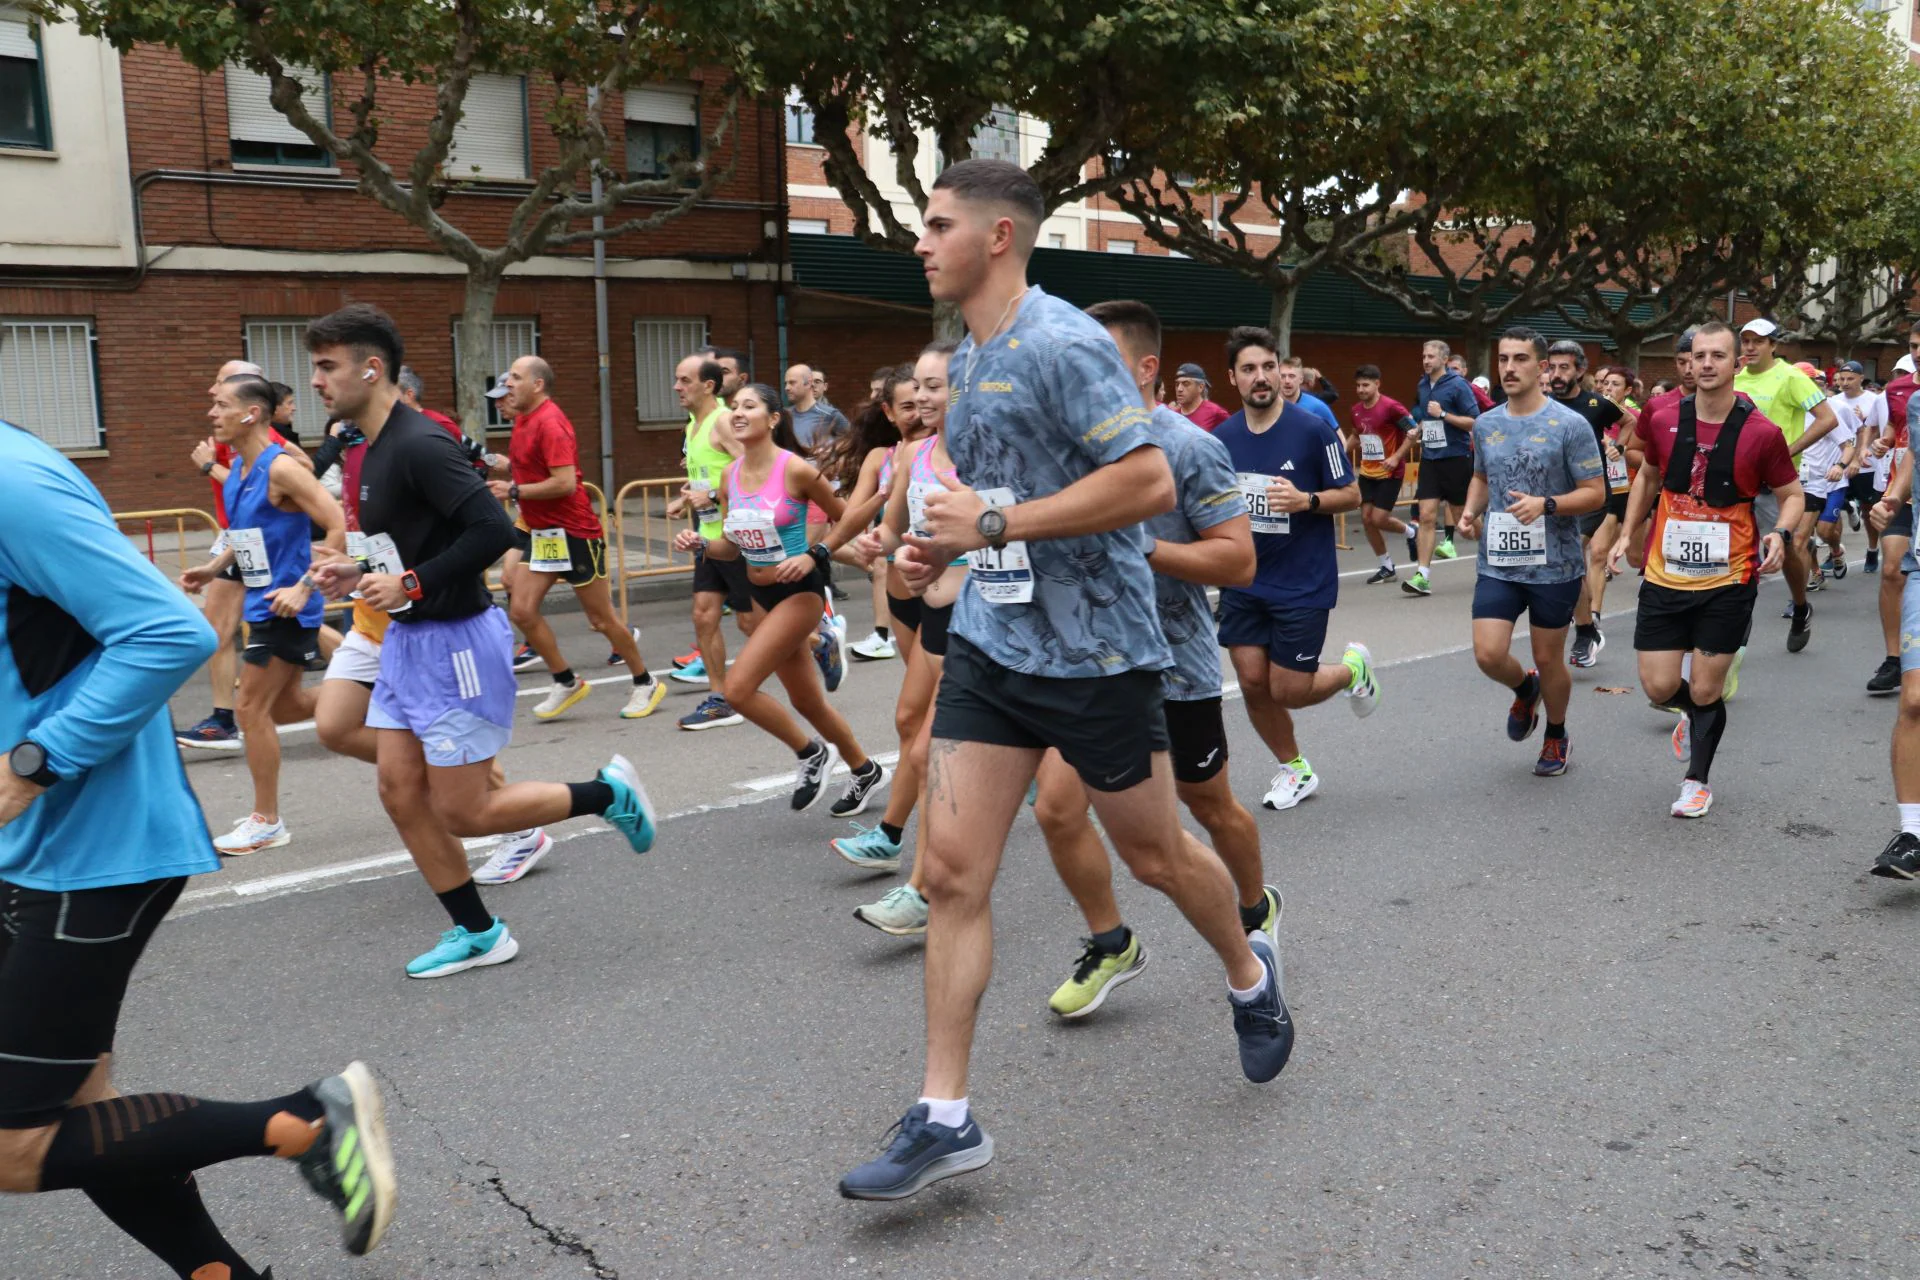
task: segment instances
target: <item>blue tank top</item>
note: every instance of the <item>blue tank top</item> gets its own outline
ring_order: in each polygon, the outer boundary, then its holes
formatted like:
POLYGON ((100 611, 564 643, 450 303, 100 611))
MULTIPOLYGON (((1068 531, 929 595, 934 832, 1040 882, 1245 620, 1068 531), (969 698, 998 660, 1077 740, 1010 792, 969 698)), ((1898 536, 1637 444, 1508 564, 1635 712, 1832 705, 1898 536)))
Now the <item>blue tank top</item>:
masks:
MULTIPOLYGON (((275 617, 266 598, 271 591, 296 584, 311 566, 310 520, 304 511, 286 512, 274 506, 270 498, 270 472, 273 461, 285 452, 279 444, 270 444, 248 468, 237 455, 224 485, 224 500, 229 519, 227 538, 246 589, 244 616, 248 623, 265 622, 275 617)), ((318 627, 324 610, 324 598, 314 591, 297 619, 303 627, 318 627)))

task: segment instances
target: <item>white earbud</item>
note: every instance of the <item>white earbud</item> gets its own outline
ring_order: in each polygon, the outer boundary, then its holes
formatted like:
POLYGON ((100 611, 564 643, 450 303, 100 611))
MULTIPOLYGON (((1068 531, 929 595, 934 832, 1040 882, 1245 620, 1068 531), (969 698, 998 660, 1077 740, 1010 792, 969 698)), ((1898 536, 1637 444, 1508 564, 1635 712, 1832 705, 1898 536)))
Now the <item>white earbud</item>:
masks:
POLYGON ((371 382, 375 380, 376 375, 376 371, 370 369, 363 372, 361 376, 364 382, 371 382))
POLYGON ((243 419, 243 424, 251 424, 254 420, 254 416, 252 413, 248 413, 243 419))

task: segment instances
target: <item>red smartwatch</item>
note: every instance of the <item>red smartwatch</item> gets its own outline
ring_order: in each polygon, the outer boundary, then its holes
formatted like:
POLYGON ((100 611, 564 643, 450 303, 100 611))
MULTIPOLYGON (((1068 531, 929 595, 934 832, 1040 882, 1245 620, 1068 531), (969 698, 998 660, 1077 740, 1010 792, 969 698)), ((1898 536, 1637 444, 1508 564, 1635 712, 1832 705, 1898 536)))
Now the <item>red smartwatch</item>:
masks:
POLYGON ((423 599, 424 593, 416 572, 412 570, 403 571, 400 579, 402 587, 409 599, 416 601, 423 599))

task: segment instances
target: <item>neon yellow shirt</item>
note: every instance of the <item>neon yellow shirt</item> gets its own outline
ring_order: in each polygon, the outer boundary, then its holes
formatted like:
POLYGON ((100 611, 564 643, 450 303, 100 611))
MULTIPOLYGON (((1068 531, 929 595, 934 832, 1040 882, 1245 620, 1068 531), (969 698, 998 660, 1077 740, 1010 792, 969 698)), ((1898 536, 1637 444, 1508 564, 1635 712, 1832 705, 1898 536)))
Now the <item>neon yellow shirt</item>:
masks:
MULTIPOLYGON (((703 487, 716 494, 720 491, 726 466, 732 461, 732 456, 713 442, 713 433, 728 408, 722 399, 702 422, 696 422, 690 413, 685 436, 685 456, 688 481, 691 486, 703 487)), ((721 521, 717 518, 700 522, 699 533, 704 539, 715 540, 724 536, 721 521)))
POLYGON ((1743 369, 1734 378, 1734 388, 1751 398, 1759 412, 1780 428, 1790 447, 1805 433, 1806 413, 1825 400, 1825 396, 1808 376, 1788 362, 1776 358, 1766 373, 1755 375, 1743 369))

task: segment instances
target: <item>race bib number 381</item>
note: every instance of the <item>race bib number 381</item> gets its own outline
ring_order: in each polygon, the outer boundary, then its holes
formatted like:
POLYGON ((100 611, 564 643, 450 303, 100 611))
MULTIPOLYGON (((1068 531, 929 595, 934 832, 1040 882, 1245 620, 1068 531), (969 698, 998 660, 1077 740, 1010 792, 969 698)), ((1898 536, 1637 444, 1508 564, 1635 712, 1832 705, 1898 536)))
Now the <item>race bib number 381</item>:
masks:
POLYGON ((1715 521, 1695 521, 1668 519, 1665 524, 1662 539, 1662 555, 1667 571, 1681 577, 1705 578, 1723 575, 1730 571, 1731 525, 1715 521))

